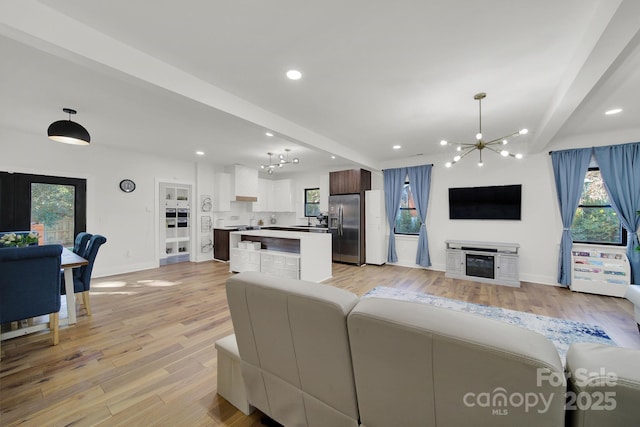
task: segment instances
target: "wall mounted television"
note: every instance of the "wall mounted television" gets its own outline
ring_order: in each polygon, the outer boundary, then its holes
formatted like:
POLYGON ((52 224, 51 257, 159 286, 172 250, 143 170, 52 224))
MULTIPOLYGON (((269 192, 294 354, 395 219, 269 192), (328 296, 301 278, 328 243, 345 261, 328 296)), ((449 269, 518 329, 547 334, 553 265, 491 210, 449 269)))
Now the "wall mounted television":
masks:
POLYGON ((473 187, 457 188, 449 188, 449 215, 450 219, 470 219, 493 220, 521 220, 521 193, 522 185, 505 185, 503 186, 473 187))

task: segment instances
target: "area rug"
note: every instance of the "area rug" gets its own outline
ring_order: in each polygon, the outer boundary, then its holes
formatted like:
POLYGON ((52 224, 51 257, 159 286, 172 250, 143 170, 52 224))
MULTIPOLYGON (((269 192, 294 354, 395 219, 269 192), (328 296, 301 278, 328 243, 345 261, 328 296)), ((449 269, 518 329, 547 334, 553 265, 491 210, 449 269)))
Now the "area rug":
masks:
POLYGON ((541 334, 548 338, 556 347, 564 366, 568 347, 573 343, 584 342, 597 343, 609 345, 616 345, 603 329, 598 326, 575 321, 555 318, 484 305, 465 302, 427 294, 380 286, 366 293, 363 297, 378 297, 423 303, 454 310, 483 316, 525 328, 541 334))

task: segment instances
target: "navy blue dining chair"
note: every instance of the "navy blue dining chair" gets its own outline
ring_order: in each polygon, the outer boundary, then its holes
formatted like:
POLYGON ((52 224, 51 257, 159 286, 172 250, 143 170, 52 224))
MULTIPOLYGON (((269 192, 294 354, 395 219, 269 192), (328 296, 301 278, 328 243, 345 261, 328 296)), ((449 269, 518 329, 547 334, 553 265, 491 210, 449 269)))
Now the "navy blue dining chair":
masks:
POLYGON ((52 336, 53 346, 58 344, 58 330, 60 303, 60 274, 62 245, 45 245, 41 246, 0 248, 0 323, 8 323, 49 314, 49 327, 52 336))
MULTIPOLYGON (((83 303, 87 312, 87 315, 91 315, 91 308, 89 296, 91 275, 95 260, 99 249, 102 244, 106 243, 107 240, 104 236, 95 234, 91 236, 87 245, 87 248, 83 258, 87 259, 88 264, 75 269, 79 272, 74 272, 73 278, 74 282, 74 292, 81 295, 83 303)), ((60 292, 62 295, 66 294, 65 287, 64 275, 60 273, 61 279, 61 283, 60 292)), ((75 309, 75 307, 68 307, 68 310, 75 309)))
POLYGON ((92 236, 92 234, 85 232, 79 232, 75 239, 74 244, 73 252, 80 256, 84 258, 87 251, 88 242, 92 236))

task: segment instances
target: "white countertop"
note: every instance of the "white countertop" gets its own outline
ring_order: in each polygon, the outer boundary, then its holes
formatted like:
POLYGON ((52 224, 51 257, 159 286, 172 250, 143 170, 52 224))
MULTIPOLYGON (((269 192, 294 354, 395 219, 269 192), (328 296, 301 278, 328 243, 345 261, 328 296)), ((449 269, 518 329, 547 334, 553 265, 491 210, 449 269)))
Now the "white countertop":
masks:
POLYGON ((301 225, 294 225, 290 226, 285 226, 288 228, 293 228, 303 230, 313 230, 328 231, 328 227, 311 226, 301 225))
POLYGON ((247 230, 243 231, 234 231, 229 234, 252 236, 257 236, 268 237, 283 238, 304 240, 323 239, 331 239, 331 234, 327 233, 299 231, 270 230, 247 230))

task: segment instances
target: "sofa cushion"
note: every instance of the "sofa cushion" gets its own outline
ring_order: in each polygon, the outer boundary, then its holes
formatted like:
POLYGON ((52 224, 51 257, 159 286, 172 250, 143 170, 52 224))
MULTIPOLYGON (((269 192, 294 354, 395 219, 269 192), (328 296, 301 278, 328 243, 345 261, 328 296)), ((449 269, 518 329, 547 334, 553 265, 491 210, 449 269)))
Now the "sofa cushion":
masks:
POLYGON ((625 296, 629 301, 631 301, 634 306, 635 319, 640 331, 640 285, 630 285, 627 289, 625 296))
POLYGON ((636 425, 640 425, 640 350, 622 348, 591 343, 577 343, 571 345, 567 354, 568 389, 567 412, 567 426, 578 427, 593 426, 622 427, 636 425))
POLYGON ((358 413, 346 322, 346 316, 359 300, 355 294, 331 286, 298 280, 282 278, 254 272, 246 272, 232 276, 226 283, 227 296, 242 365, 242 371, 250 403, 284 425, 318 425, 357 426, 358 413))
POLYGON ((483 317, 422 304, 381 298, 369 298, 360 301, 348 316, 348 324, 360 414, 363 426, 370 427, 397 425, 506 425, 531 425, 560 426, 564 425, 564 375, 561 361, 553 344, 543 336, 531 331, 483 317))

